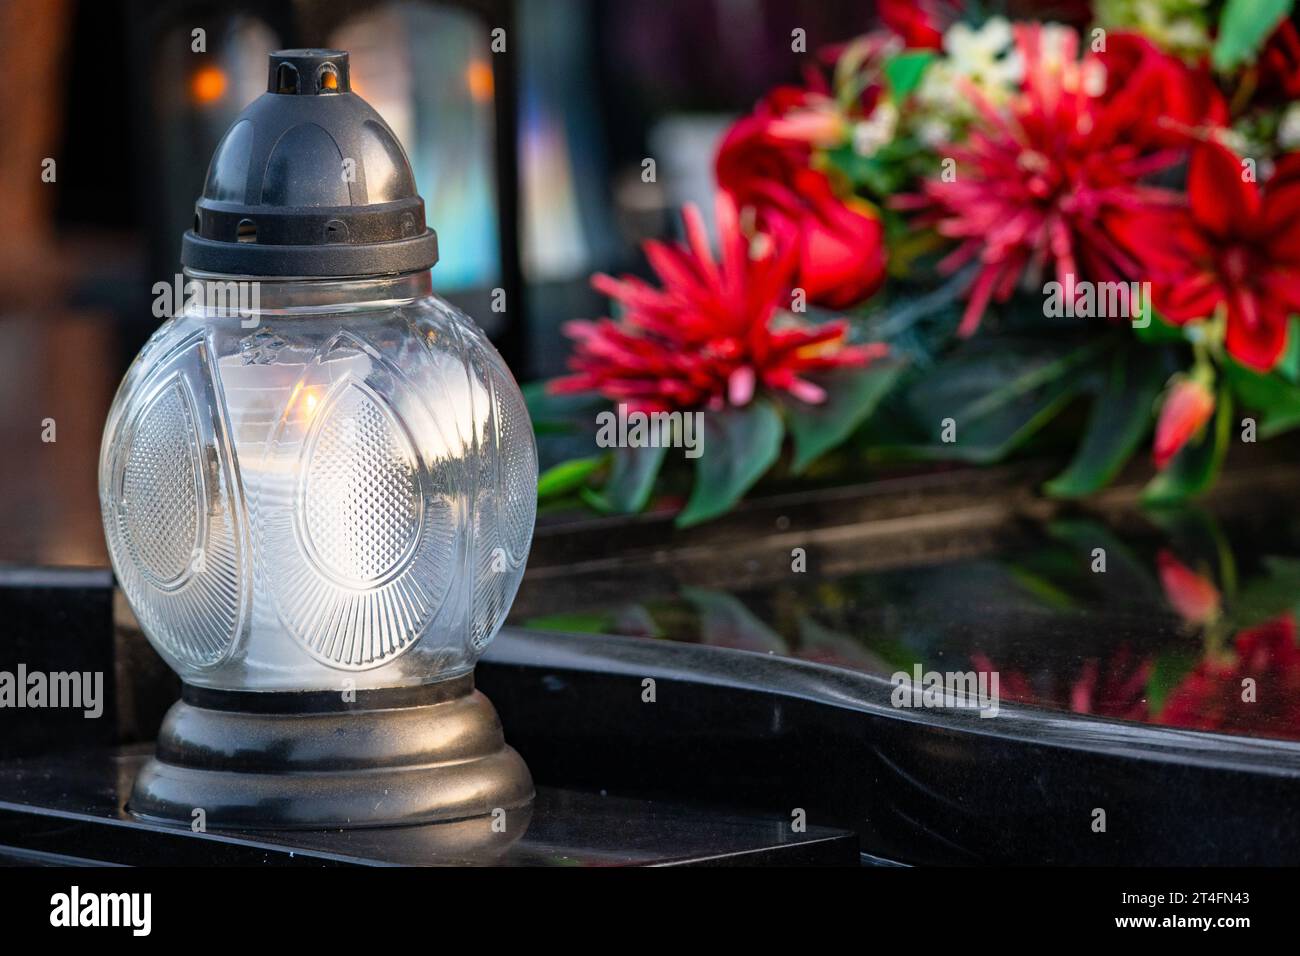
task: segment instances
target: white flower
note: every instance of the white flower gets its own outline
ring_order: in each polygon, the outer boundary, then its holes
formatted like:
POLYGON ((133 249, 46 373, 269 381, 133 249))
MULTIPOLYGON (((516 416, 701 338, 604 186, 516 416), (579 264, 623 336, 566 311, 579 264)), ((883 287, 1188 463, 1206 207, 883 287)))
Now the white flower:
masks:
POLYGON ((881 148, 891 142, 895 137, 899 116, 898 108, 889 100, 882 100, 867 119, 857 123, 853 130, 853 147, 858 156, 871 157, 881 148))
POLYGON ((1277 134, 1278 145, 1283 149, 1288 151, 1300 147, 1300 102, 1292 102, 1287 108, 1280 122, 1277 134))
POLYGON ((929 148, 934 149, 953 140, 953 127, 948 121, 937 117, 930 117, 920 120, 916 125, 916 134, 921 143, 929 148))
POLYGON ((1238 128, 1226 128, 1218 131, 1217 136, 1220 141, 1231 150, 1241 156, 1248 156, 1259 152, 1251 148, 1251 139, 1244 131, 1238 128))
POLYGON ((963 23, 954 24, 943 36, 944 55, 934 60, 929 66, 916 93, 917 114, 909 119, 920 141, 932 147, 951 140, 957 130, 975 116, 976 108, 968 90, 968 84, 974 87, 993 105, 1002 105, 1018 90, 1023 74, 1023 65, 1013 45, 1013 30, 1006 18, 994 16, 976 30, 963 23))
POLYGON ((978 29, 973 29, 965 23, 956 23, 944 34, 943 45, 949 67, 954 74, 966 77, 978 86, 994 90, 1019 84, 1024 70, 1015 52, 1011 50, 1013 35, 1010 23, 1004 17, 994 16, 978 29))

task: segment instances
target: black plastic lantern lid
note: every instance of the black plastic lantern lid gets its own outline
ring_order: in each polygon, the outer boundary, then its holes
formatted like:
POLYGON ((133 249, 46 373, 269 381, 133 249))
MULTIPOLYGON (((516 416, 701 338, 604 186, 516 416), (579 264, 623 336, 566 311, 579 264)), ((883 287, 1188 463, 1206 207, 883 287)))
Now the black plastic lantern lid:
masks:
POLYGON ((284 50, 269 55, 268 91, 245 109, 224 136, 211 161, 192 229, 183 236, 181 262, 188 269, 234 275, 332 277, 363 277, 428 269, 438 260, 436 234, 426 226, 424 209, 407 156, 391 129, 373 108, 350 90, 348 53, 334 50, 284 50))

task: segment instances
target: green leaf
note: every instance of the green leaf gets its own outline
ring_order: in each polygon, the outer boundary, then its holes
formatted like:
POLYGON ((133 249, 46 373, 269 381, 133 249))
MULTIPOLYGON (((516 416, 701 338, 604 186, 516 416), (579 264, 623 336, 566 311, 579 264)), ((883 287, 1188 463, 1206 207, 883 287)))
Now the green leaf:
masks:
POLYGON ((1270 556, 1262 558, 1263 574, 1255 576, 1235 597, 1230 604, 1224 620, 1224 631, 1233 634, 1242 629, 1258 625, 1296 607, 1300 602, 1300 560, 1292 557, 1270 556))
POLYGON ((523 623, 526 628, 538 630, 588 634, 597 634, 608 633, 613 623, 612 614, 599 612, 587 613, 566 613, 530 618, 523 623))
POLYGON ((1013 581, 1045 607, 1058 611, 1066 612, 1078 610, 1079 604, 1069 592, 1034 570, 1012 562, 1007 562, 1007 572, 1013 581))
POLYGON ((783 434, 782 420, 775 407, 766 399, 756 399, 744 408, 729 408, 716 412, 705 411, 701 453, 696 463, 694 484, 687 505, 675 520, 678 527, 687 527, 716 517, 731 509, 778 458, 783 434))
POLYGON ((865 369, 839 370, 819 377, 816 381, 827 393, 826 401, 816 406, 791 399, 785 401, 786 421, 794 442, 794 457, 792 469, 798 475, 821 455, 845 441, 858 425, 871 414, 898 379, 906 364, 900 361, 876 363, 865 369))
POLYGON ((1212 53, 1213 66, 1220 71, 1228 71, 1247 61, 1253 61, 1259 49, 1284 18, 1289 16, 1294 0, 1227 0, 1220 16, 1218 33, 1212 53))
POLYGON ((884 72, 895 100, 900 101, 905 98, 919 86, 927 68, 937 55, 933 50, 907 50, 889 59, 884 66, 884 72))
POLYGON ((548 381, 538 381, 523 385, 521 389, 530 418, 538 435, 568 433, 588 428, 596 410, 608 404, 607 400, 595 393, 568 394, 555 395, 547 391, 548 381))
POLYGON ((797 616, 797 625, 799 638, 797 656, 802 659, 811 660, 824 664, 889 675, 900 668, 892 666, 882 655, 867 647, 864 640, 847 635, 824 625, 807 614, 800 611, 797 616))
POLYGON ((1098 360, 1112 343, 1107 339, 1081 346, 1067 341, 1049 348, 1021 346, 1011 342, 999 342, 995 351, 988 347, 959 354, 929 369, 908 397, 915 419, 936 439, 933 444, 907 449, 911 455, 932 459, 953 459, 982 464, 998 461, 1019 447, 1081 393, 1098 371, 1098 360), (950 418, 954 421, 956 442, 943 442, 943 420, 950 418))
POLYGON ((1137 604, 1149 603, 1162 600, 1164 592, 1153 571, 1148 557, 1137 553, 1130 542, 1116 534, 1113 529, 1101 521, 1086 516, 1053 519, 1047 527, 1052 541, 1067 544, 1066 553, 1070 555, 1071 568, 1068 578, 1070 591, 1078 591, 1077 554, 1091 554, 1092 548, 1103 547, 1107 557, 1107 587, 1118 585, 1126 597, 1137 604))
POLYGON ((649 499, 666 453, 666 447, 638 446, 614 449, 611 471, 600 492, 592 492, 584 497, 592 506, 602 511, 629 514, 641 511, 649 499))
POLYGON ((1287 344, 1286 350, 1276 369, 1277 373, 1287 380, 1293 383, 1300 383, 1300 316, 1292 315, 1289 320, 1287 344))
POLYGON ((728 593, 709 589, 687 587, 681 593, 695 608, 700 616, 700 630, 702 642, 711 646, 726 647, 761 652, 789 653, 789 648, 785 639, 752 613, 740 600, 728 593))
POLYGON ((584 485, 590 476, 606 463, 608 456, 601 455, 584 458, 574 459, 560 463, 546 470, 538 477, 538 498, 542 499, 554 497, 572 492, 584 485))
POLYGON ((1199 655, 1184 651, 1166 652, 1156 658, 1149 677, 1146 689, 1149 713, 1154 716, 1159 714, 1169 694, 1195 666, 1199 659, 1199 655))
POLYGON ((1109 484, 1127 461, 1150 429, 1153 417, 1153 407, 1166 376, 1162 363, 1146 349, 1127 349, 1117 355, 1105 388, 1092 407, 1084 435, 1074 458, 1064 471, 1045 485, 1045 492, 1056 497, 1071 498, 1090 494, 1109 484))
POLYGON ((1143 296, 1143 314, 1138 321, 1133 323, 1135 335, 1140 341, 1151 344, 1162 344, 1185 341, 1183 329, 1166 321, 1153 310, 1148 296, 1143 296))
POLYGON ((1300 388, 1274 373, 1261 374, 1229 358, 1224 362, 1224 371, 1227 382, 1242 404, 1260 414, 1259 437, 1269 438, 1300 425, 1300 388))
POLYGON ((828 150, 823 154, 833 170, 844 176, 857 190, 863 190, 876 196, 888 196, 901 189, 910 174, 901 164, 887 162, 881 153, 874 157, 861 156, 850 145, 828 150))
POLYGON ((1205 491, 1212 486, 1217 476, 1230 441, 1232 426, 1232 398, 1229 388, 1220 388, 1217 397, 1217 409, 1213 420, 1199 444, 1185 446, 1164 469, 1151 480, 1143 491, 1142 502, 1148 505, 1160 505, 1176 503, 1205 491))

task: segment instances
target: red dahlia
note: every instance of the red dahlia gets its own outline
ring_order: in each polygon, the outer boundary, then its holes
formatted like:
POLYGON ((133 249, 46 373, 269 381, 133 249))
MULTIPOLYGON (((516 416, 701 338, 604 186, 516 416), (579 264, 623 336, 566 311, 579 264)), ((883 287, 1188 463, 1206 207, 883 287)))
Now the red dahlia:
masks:
POLYGON ((623 305, 623 319, 567 322, 565 332, 577 342, 569 363, 573 374, 550 383, 556 393, 595 391, 634 410, 653 411, 747 405, 759 385, 815 405, 825 399, 824 390, 804 376, 809 373, 844 366, 864 366, 888 352, 884 344, 848 345, 848 322, 804 323, 787 310, 799 256, 798 237, 787 230, 760 236, 752 243, 742 232, 735 203, 724 193, 719 193, 716 210, 721 249, 720 262, 711 253, 700 211, 689 204, 684 211, 687 245, 646 242, 645 252, 663 287, 659 289, 635 277, 594 276, 592 285, 623 305))
MULTIPOLYGON (((979 265, 960 328, 962 335, 974 332, 990 300, 1005 301, 1020 284, 1040 288, 1049 267, 1063 284, 1069 275, 1096 281, 1115 281, 1135 277, 1138 267, 1131 253, 1110 237, 1110 223, 1142 207, 1175 201, 1174 193, 1141 184, 1143 177, 1174 164, 1181 155, 1145 132, 1157 128, 1157 114, 1169 108, 1168 83, 1194 82, 1193 73, 1147 44, 1128 44, 1107 63, 1090 52, 1078 59, 1078 34, 1062 27, 1046 34, 1039 23, 1014 25, 1016 45, 1025 69, 1023 88, 1004 111, 995 107, 973 85, 966 88, 980 112, 966 144, 949 146, 940 153, 955 160, 955 177, 928 179, 920 196, 898 197, 896 205, 924 211, 920 221, 934 223, 940 233, 959 242, 940 267, 949 273, 975 260, 979 265)), ((1180 103, 1196 99, 1189 93, 1177 97, 1180 103)))

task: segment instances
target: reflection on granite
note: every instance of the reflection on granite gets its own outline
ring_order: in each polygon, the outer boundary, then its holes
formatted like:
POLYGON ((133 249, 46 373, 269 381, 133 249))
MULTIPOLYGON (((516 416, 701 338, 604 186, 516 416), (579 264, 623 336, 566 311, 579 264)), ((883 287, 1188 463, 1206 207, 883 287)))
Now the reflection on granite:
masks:
POLYGON ((743 562, 761 548, 720 550, 708 588, 655 576, 632 563, 547 578, 548 601, 524 591, 513 622, 536 628, 621 634, 699 643, 790 656, 888 676, 920 665, 924 670, 997 672, 1002 700, 1125 720, 1264 737, 1300 739, 1300 658, 1294 612, 1300 601, 1300 516, 1263 501, 1220 522, 1197 510, 1129 514, 1109 524, 1092 517, 1069 516, 1021 524, 984 554, 902 569, 846 570, 839 559, 834 573, 823 573, 813 552, 789 551, 789 573, 753 575, 743 562), (735 586, 717 584, 733 569, 735 586))
POLYGON ((438 824, 323 830, 196 831, 186 824, 166 825, 138 820, 125 811, 126 798, 147 750, 117 747, 0 763, 0 862, 32 863, 34 854, 49 861, 138 865, 490 865, 566 867, 706 864, 857 865, 858 837, 845 830, 811 824, 796 833, 785 816, 763 816, 575 790, 539 787, 536 799, 517 824, 498 834, 490 816, 438 824))

